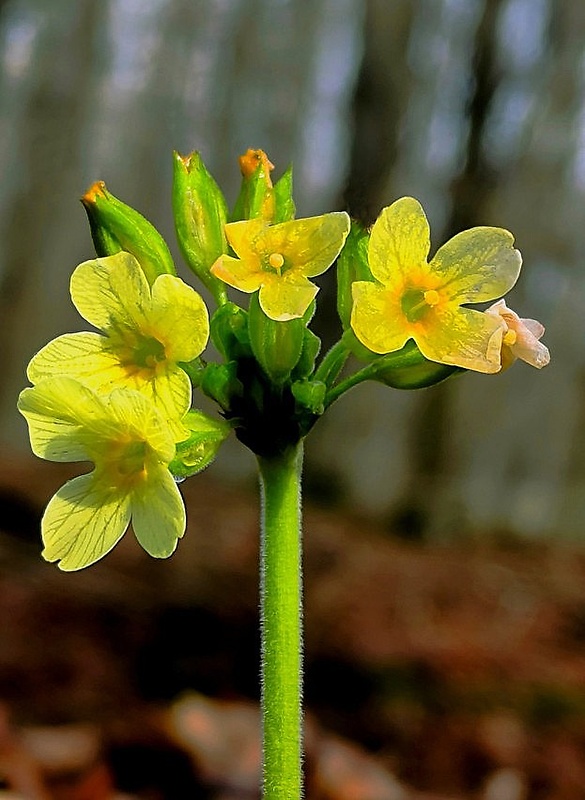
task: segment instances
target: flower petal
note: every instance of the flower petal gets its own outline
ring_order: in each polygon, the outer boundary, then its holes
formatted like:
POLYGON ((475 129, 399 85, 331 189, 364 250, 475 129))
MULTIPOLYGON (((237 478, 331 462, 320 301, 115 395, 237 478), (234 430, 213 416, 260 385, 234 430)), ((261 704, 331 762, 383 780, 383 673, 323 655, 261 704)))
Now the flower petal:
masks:
POLYGON ((258 297, 261 308, 268 317, 277 321, 285 321, 302 317, 315 297, 319 288, 301 275, 296 275, 291 272, 281 278, 274 276, 272 280, 268 280, 261 286, 258 297))
POLYGON ((314 277, 323 273, 329 268, 341 250, 349 231, 350 223, 348 215, 344 212, 334 212, 319 216, 293 220, 266 227, 254 244, 260 253, 268 257, 272 252, 283 255, 288 269, 299 272, 307 277, 314 277))
POLYGON ((505 333, 513 331, 513 344, 508 344, 506 335, 503 340, 502 357, 503 368, 507 368, 518 358, 539 369, 547 365, 550 361, 550 354, 548 348, 539 341, 545 331, 544 326, 536 320, 520 318, 517 313, 508 307, 505 300, 501 299, 489 307, 484 313, 495 317, 503 325, 505 333))
POLYGON ((126 532, 130 519, 130 503, 127 496, 114 494, 103 484, 95 479, 95 472, 72 479, 53 496, 46 509, 42 521, 42 536, 45 547, 42 554, 47 561, 60 561, 59 568, 65 571, 77 570, 91 565, 108 553, 126 532))
POLYGON ((431 269, 441 280, 440 287, 448 299, 455 300, 459 303, 489 301, 504 294, 511 289, 519 276, 522 260, 520 252, 513 247, 514 238, 510 232, 501 228, 485 227, 477 227, 462 232, 456 235, 438 250, 430 264, 431 269))
POLYGON ((200 355, 205 348, 209 337, 209 317, 205 303, 198 293, 179 278, 166 274, 158 277, 152 287, 152 309, 148 317, 148 324, 152 333, 164 345, 166 358, 172 361, 190 361, 200 355))
POLYGON ((369 266, 373 276, 382 283, 389 286, 402 284, 412 271, 425 265, 430 247, 430 228, 423 209, 417 200, 411 197, 403 197, 382 210, 372 229, 368 251, 369 266))
POLYGON ((68 377, 55 377, 43 380, 34 387, 22 390, 18 402, 18 409, 28 421, 32 451, 39 457, 54 461, 65 462, 91 460, 91 434, 101 423, 105 415, 103 403, 99 399, 90 389, 77 381, 68 377))
POLYGON ((394 298, 394 294, 378 284, 368 281, 360 281, 352 283, 352 293, 354 301, 351 318, 351 326, 359 341, 373 352, 383 354, 401 349, 412 335, 407 326, 403 315, 394 298))
POLYGON ((422 354, 430 360, 488 374, 498 372, 501 368, 501 350, 504 327, 497 319, 479 311, 445 304, 432 310, 425 318, 424 326, 420 325, 414 338, 422 354))
POLYGON ((186 373, 176 365, 171 363, 162 363, 154 379, 144 385, 139 391, 151 400, 164 417, 173 433, 174 441, 183 441, 189 434, 188 430, 182 425, 181 420, 189 409, 191 405, 192 385, 186 373))
POLYGON ((261 259, 259 255, 262 248, 258 245, 259 238, 267 228, 268 224, 264 219, 256 218, 257 219, 243 220, 226 224, 224 228, 227 239, 232 248, 239 258, 247 262, 251 270, 261 269, 261 259))
POLYGON ((108 338, 94 332, 83 332, 62 335, 51 341, 32 358, 27 369, 28 378, 34 384, 45 378, 67 375, 83 382, 95 389, 98 393, 107 392, 108 388, 125 379, 126 371, 121 365, 118 357, 108 346, 108 338))
POLYGON ((104 332, 108 332, 126 328, 142 327, 144 323, 144 315, 150 305, 150 288, 144 273, 135 258, 125 251, 112 256, 87 261, 78 266, 72 275, 70 286, 72 300, 80 314, 93 325, 104 332))
MULTIPOLYGON (((115 389, 107 399, 107 410, 114 424, 118 426, 119 430, 126 432, 133 438, 145 441, 161 462, 168 464, 175 454, 175 442, 172 431, 165 414, 142 394, 124 389, 115 389)), ((106 441, 105 448, 109 447, 106 441)))
POLYGON ((186 524, 186 514, 182 497, 168 470, 160 468, 149 475, 148 483, 132 494, 132 524, 138 543, 152 556, 158 558, 166 558, 174 552, 179 538, 183 536, 186 524))
POLYGON ((262 270, 255 257, 253 261, 243 260, 225 255, 219 257, 209 270, 216 277, 233 287, 247 293, 251 293, 258 290, 265 278, 267 273, 262 270))

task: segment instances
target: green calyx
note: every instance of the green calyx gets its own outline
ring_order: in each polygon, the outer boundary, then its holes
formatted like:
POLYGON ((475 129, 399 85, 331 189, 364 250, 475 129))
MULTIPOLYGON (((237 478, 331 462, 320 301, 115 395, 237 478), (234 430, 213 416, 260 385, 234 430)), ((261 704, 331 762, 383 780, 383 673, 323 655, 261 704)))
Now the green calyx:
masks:
POLYGON ((365 228, 357 221, 352 221, 350 230, 344 246, 337 260, 337 310, 344 330, 349 330, 351 314, 353 304, 352 285, 355 281, 373 280, 368 264, 368 255, 369 235, 365 228))
POLYGON ((87 214, 94 246, 98 257, 110 256, 122 251, 128 252, 136 258, 143 270, 151 286, 158 276, 164 274, 176 275, 176 269, 168 246, 156 228, 137 211, 124 203, 111 194, 102 180, 92 185, 81 200, 87 214))
POLYGON ((186 263, 213 295, 217 303, 221 305, 228 300, 225 285, 210 273, 210 268, 220 255, 227 253, 228 247, 224 229, 228 214, 227 206, 224 196, 216 182, 206 168, 198 152, 194 152, 184 157, 175 151, 173 161, 173 210, 177 240, 186 263))
POLYGON ((276 385, 280 385, 289 378, 290 374, 300 360, 303 347, 306 324, 303 318, 298 318, 282 322, 273 320, 266 315, 260 306, 257 292, 251 296, 248 314, 248 327, 251 349, 256 359, 266 374, 276 385))
POLYGON ((229 434, 231 429, 230 425, 223 420, 214 419, 195 409, 188 411, 182 422, 190 431, 189 437, 184 441, 177 444, 175 458, 169 463, 169 470, 176 479, 183 479, 191 476, 203 470, 214 460, 221 445, 229 434))

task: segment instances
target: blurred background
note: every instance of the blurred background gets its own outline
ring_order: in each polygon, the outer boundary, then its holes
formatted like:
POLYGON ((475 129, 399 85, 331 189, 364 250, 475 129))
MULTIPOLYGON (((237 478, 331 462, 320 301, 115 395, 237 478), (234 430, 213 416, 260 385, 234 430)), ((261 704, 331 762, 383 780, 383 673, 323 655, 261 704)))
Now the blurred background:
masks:
MULTIPOLYGON (((478 224, 511 229, 525 260, 520 280, 506 300, 520 315, 542 320, 553 361, 541 374, 521 363, 499 376, 466 375, 425 391, 405 393, 374 384, 361 386, 332 407, 307 443, 307 560, 308 702, 322 724, 382 757, 385 770, 432 797, 484 797, 488 800, 585 797, 584 659, 585 601, 582 535, 585 530, 585 313, 585 3, 575 0, 89 0, 0 0, 0 319, 3 377, 0 387, 1 499, 0 693, 17 719, 32 724, 100 720, 134 696, 169 703, 187 688, 214 698, 255 699, 255 478, 253 457, 232 441, 205 475, 185 484, 195 539, 167 564, 149 564, 127 543, 93 571, 65 579, 38 559, 38 516, 63 475, 56 466, 34 463, 15 403, 30 355, 56 334, 85 328, 68 299, 68 280, 74 267, 94 254, 79 196, 97 179, 159 227, 178 259, 171 212, 172 151, 198 150, 232 203, 240 183, 236 157, 250 147, 266 149, 279 175, 292 161, 299 217, 342 208, 370 223, 384 205, 407 193, 420 199, 430 218, 434 250, 455 232, 478 224), (69 686, 90 670, 89 697, 66 700, 54 687, 69 686), (111 676, 120 648, 131 658, 115 681, 111 676), (65 637, 71 647, 57 647, 50 636, 65 637), (554 784, 560 773, 571 776, 564 788, 554 784)), ((319 332, 326 344, 338 337, 333 271, 321 279, 319 332)), ((381 800, 416 796, 400 786, 343 795, 321 779, 313 797, 381 800)))

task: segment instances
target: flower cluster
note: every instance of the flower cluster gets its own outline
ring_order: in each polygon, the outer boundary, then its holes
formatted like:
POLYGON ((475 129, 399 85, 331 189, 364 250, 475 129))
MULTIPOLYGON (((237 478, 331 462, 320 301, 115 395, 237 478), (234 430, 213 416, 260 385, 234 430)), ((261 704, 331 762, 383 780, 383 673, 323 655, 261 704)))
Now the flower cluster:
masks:
POLYGON ((33 356, 26 373, 32 385, 21 393, 18 407, 28 422, 33 452, 41 458, 62 462, 90 461, 94 471, 67 482, 50 501, 42 520, 43 556, 68 571, 91 565, 111 550, 131 524, 139 544, 154 557, 169 557, 185 530, 185 509, 176 483, 208 466, 231 430, 261 458, 277 455, 302 439, 329 405, 347 389, 369 378, 405 389, 427 386, 464 369, 495 374, 519 358, 539 368, 549 362, 549 350, 540 342, 544 329, 537 321, 519 318, 501 298, 516 283, 522 262, 509 231, 481 226, 456 235, 428 261, 430 238, 428 222, 418 201, 405 197, 383 210, 369 233, 340 212, 296 220, 290 169, 273 185, 270 162, 262 151, 249 151, 241 158, 242 186, 233 211, 197 153, 175 157, 173 205, 178 242, 187 265, 210 292, 217 306, 211 317, 200 295, 177 275, 167 244, 148 221, 97 183, 83 196, 97 256, 74 269, 70 286, 72 303, 94 330, 60 335, 33 356), (319 360, 320 340, 309 328, 319 287, 311 281, 338 262, 338 311, 345 332, 338 343, 319 360), (219 404, 220 416, 214 418, 192 407, 196 387, 219 404), (251 296, 246 309, 228 298, 228 286, 251 296), (206 361, 203 356, 210 336, 223 361, 206 361), (353 372, 347 370, 352 355, 365 364, 353 372), (486 310, 469 309, 468 304, 496 301, 486 310))

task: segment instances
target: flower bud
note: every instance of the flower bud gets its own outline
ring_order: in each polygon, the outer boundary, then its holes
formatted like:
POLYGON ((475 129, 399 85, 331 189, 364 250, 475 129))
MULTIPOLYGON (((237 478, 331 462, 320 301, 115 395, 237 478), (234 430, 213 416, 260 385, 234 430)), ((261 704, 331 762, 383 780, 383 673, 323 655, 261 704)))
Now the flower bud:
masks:
POLYGON ((218 303, 224 303, 227 298, 225 285, 210 273, 210 266, 228 249, 224 229, 227 218, 227 206, 224 196, 217 184, 204 165, 199 153, 195 152, 184 157, 175 151, 174 156, 173 209, 176 233, 179 245, 184 258, 189 267, 212 293, 218 303))
POLYGON ((353 302, 352 293, 352 284, 356 281, 373 280, 368 264, 368 253, 369 235, 359 222, 352 221, 350 231, 337 262, 337 308, 344 330, 350 329, 350 321, 353 302))
POLYGON ((207 467, 214 460, 221 445, 230 433, 230 425, 224 421, 211 418, 199 410, 189 410, 181 422, 190 432, 189 437, 184 441, 177 444, 175 456, 169 465, 169 470, 175 479, 182 479, 192 476, 207 467))
POLYGON ((300 380, 294 382, 291 387, 292 392, 298 407, 304 411, 308 411, 312 415, 321 415, 324 411, 324 404, 327 387, 322 381, 316 381, 300 380))
POLYGON ((211 318, 210 327, 212 340, 219 352, 229 361, 244 357, 251 357, 252 353, 248 331, 248 316, 245 310, 233 303, 228 302, 218 308, 211 318))
POLYGON ((207 396, 216 401, 225 412, 230 412, 234 397, 241 397, 243 393, 243 386, 237 375, 238 364, 234 360, 224 364, 209 363, 201 376, 200 388, 207 396))
POLYGON ((165 241, 155 227, 138 212, 115 197, 108 191, 104 182, 100 181, 93 184, 81 200, 88 217, 93 241, 98 257, 114 255, 123 250, 133 255, 139 263, 145 274, 148 281, 151 286, 159 275, 168 274, 177 275, 170 251, 165 241))
POLYGON ((303 346, 306 323, 302 317, 284 321, 277 321, 268 317, 261 308, 258 299, 258 292, 251 297, 248 315, 248 328, 251 347, 256 359, 264 371, 274 383, 281 384, 289 377, 291 372, 299 362, 303 346))
POLYGON ((275 204, 274 187, 269 173, 275 168, 268 158, 265 152, 259 149, 248 149, 246 153, 239 158, 239 162, 242 175, 242 183, 232 216, 232 221, 260 218, 269 222, 273 221, 275 213, 275 204))

